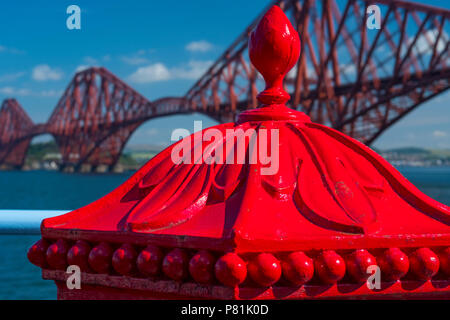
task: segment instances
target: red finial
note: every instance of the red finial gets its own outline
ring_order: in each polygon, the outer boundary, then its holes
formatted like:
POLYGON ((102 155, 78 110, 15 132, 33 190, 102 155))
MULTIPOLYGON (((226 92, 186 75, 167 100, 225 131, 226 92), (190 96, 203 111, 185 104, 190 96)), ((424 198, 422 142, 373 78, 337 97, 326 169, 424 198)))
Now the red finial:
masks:
POLYGON ((283 78, 298 60, 300 52, 300 40, 297 33, 284 13, 279 7, 274 5, 262 18, 256 28, 251 34, 249 41, 249 56, 253 64, 263 76, 266 82, 266 89, 257 96, 259 102, 266 105, 277 104, 284 104, 289 100, 290 96, 283 88, 283 78))

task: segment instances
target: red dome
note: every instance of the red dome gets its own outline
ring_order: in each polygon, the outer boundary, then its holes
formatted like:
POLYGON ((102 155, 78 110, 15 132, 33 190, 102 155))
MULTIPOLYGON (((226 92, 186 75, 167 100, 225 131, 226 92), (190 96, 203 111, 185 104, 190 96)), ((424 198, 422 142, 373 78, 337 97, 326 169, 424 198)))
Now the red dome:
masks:
MULTIPOLYGON (((239 251, 320 249, 326 247, 331 249, 409 245, 419 240, 423 246, 427 235, 436 234, 430 241, 434 243, 450 241, 450 208, 426 196, 417 189, 386 161, 369 148, 331 128, 304 120, 305 115, 298 113, 301 120, 263 121, 249 121, 219 125, 212 128, 225 137, 220 141, 202 141, 202 134, 195 134, 166 149, 147 164, 115 191, 90 205, 62 216, 43 220, 43 235, 49 235, 58 230, 78 229, 81 234, 85 231, 101 231, 102 238, 117 234, 131 236, 138 235, 161 236, 168 241, 182 235, 186 245, 207 248, 235 249, 239 251), (261 174, 262 168, 270 169, 258 158, 255 164, 195 163, 193 156, 199 146, 203 146, 201 156, 205 159, 219 149, 225 150, 230 140, 237 150, 239 142, 250 129, 254 129, 255 139, 261 130, 279 130, 279 171, 272 175, 261 174), (191 163, 174 164, 171 153, 190 146, 191 163), (200 245, 197 240, 209 238, 200 245), (226 134, 228 130, 236 134, 226 134)), ((250 159, 255 152, 246 140, 245 159, 250 159)), ((211 128, 201 131, 204 135, 211 128)))

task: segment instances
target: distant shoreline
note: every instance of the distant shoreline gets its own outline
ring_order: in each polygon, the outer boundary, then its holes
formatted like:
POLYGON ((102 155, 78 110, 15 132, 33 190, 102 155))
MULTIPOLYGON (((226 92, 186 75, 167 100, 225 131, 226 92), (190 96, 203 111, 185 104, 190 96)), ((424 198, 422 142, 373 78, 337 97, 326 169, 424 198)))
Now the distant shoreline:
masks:
MULTIPOLYGON (((414 147, 399 148, 384 150, 380 150, 376 148, 371 148, 394 166, 421 167, 446 167, 450 166, 450 149, 429 149, 414 147)), ((4 167, 0 167, 0 170, 9 170, 13 169, 27 171, 41 170, 56 171, 61 170, 62 158, 55 141, 31 144, 24 165, 21 169, 4 167)), ((120 157, 118 163, 112 172, 119 172, 135 171, 165 148, 162 146, 149 145, 145 146, 140 145, 127 147, 120 157)), ((106 172, 110 170, 105 166, 100 165, 94 168, 86 164, 79 172, 106 172)), ((64 172, 73 172, 69 168, 65 168, 64 172)))

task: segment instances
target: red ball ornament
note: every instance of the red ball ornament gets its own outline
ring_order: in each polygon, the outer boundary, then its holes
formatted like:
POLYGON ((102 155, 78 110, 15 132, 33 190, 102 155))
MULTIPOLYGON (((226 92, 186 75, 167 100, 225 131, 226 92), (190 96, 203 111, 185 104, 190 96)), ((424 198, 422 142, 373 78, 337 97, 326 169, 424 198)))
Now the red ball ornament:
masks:
POLYGON ((110 269, 111 263, 111 257, 113 252, 111 247, 107 242, 102 242, 90 251, 88 259, 89 265, 95 272, 100 273, 108 273, 110 269))
POLYGON ((58 239, 57 241, 49 246, 46 253, 47 262, 49 266, 55 269, 65 270, 67 263, 66 257, 69 248, 67 243, 66 240, 62 239, 58 239))
POLYGON ((281 264, 279 260, 275 258, 272 254, 268 253, 260 253, 248 263, 248 271, 251 278, 257 283, 261 286, 270 286, 277 282, 281 276, 282 269, 281 268, 281 264))
POLYGON ((162 251, 158 247, 153 245, 149 245, 144 249, 142 250, 137 259, 137 265, 138 269, 143 275, 148 276, 155 276, 159 274, 163 257, 164 257, 162 251))
POLYGON ((133 246, 129 244, 124 244, 114 252, 112 258, 112 263, 114 270, 123 275, 129 276, 134 272, 135 268, 136 258, 137 254, 133 246))
POLYGON ((412 273, 416 275, 419 279, 425 281, 431 279, 439 270, 439 265, 440 265, 438 256, 434 252, 428 248, 419 248, 411 254, 409 258, 410 262, 410 266, 412 273))
POLYGON ((365 282, 371 274, 366 272, 369 266, 377 265, 377 262, 374 256, 370 254, 367 250, 363 249, 359 249, 354 251, 346 257, 346 268, 348 273, 353 280, 359 283, 365 282))
POLYGON ((218 280, 223 284, 230 287, 234 287, 238 285, 244 281, 247 275, 247 270, 246 263, 235 253, 228 253, 218 259, 215 265, 215 275, 218 280))
POLYGON ((450 247, 448 247, 446 248, 440 252, 439 252, 438 256, 440 261, 440 270, 445 274, 449 276, 450 276, 450 247))
POLYGON ((328 284, 335 284, 344 277, 346 269, 345 263, 344 259, 333 250, 327 250, 323 251, 315 261, 315 271, 323 283, 328 284))
POLYGON ((205 250, 201 250, 194 255, 191 259, 189 263, 189 271, 192 277, 196 282, 201 283, 210 283, 214 280, 213 272, 214 264, 215 260, 211 253, 205 250))
POLYGON ((177 248, 169 252, 164 258, 162 265, 162 269, 165 275, 174 280, 180 281, 186 278, 188 274, 187 266, 189 261, 188 256, 185 250, 177 248))
POLYGON ((69 265, 76 265, 83 271, 89 271, 88 257, 91 249, 90 245, 85 241, 83 240, 78 240, 70 249, 67 254, 67 261, 69 265))
POLYGON ((312 259, 308 257, 304 252, 298 251, 289 254, 286 258, 282 260, 282 271, 283 275, 287 280, 296 285, 302 285, 306 283, 311 280, 314 274, 314 263, 312 259))
POLYGON ((390 248, 385 250, 381 256, 377 260, 378 264, 382 272, 384 278, 394 281, 401 279, 408 272, 410 263, 409 262, 408 256, 404 253, 398 248, 390 248))
POLYGON ((40 239, 34 244, 30 247, 27 253, 27 258, 28 258, 30 262, 39 267, 44 268, 45 268, 47 264, 46 259, 46 254, 49 244, 45 239, 40 239))

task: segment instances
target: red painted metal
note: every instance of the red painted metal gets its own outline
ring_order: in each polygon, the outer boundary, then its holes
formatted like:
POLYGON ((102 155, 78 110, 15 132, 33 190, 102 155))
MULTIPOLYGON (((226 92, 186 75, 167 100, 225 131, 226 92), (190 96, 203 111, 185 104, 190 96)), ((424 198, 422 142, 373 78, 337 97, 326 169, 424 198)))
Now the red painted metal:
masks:
POLYGON ((139 271, 142 275, 150 277, 157 276, 160 271, 160 267, 164 256, 161 249, 158 247, 153 245, 149 245, 141 251, 136 261, 137 267, 139 271))
POLYGON ((247 275, 247 271, 246 262, 239 257, 236 253, 230 252, 226 253, 218 259, 215 265, 215 275, 218 281, 226 286, 231 287, 235 287, 245 281, 247 275))
POLYGON ((308 282, 313 278, 314 272, 314 263, 312 259, 307 256, 304 252, 296 251, 289 254, 283 259, 282 264, 282 272, 284 277, 291 283, 298 286, 302 285, 308 282))
POLYGON ((100 296, 114 298, 187 298, 226 298, 241 299, 347 297, 450 297, 450 279, 448 274, 450 237, 450 208, 429 198, 417 189, 380 156, 363 144, 329 127, 312 122, 304 113, 290 109, 285 104, 289 97, 282 87, 282 78, 295 64, 300 52, 299 36, 281 9, 274 5, 267 12, 251 35, 249 43, 250 57, 268 83, 258 97, 260 108, 244 111, 234 123, 221 124, 203 131, 213 130, 223 134, 220 140, 206 141, 197 133, 169 147, 147 163, 126 182, 108 195, 87 206, 61 216, 45 219, 41 226, 43 240, 31 247, 28 256, 31 262, 43 268, 43 278, 56 280, 60 298, 94 298, 100 296), (226 133, 226 129, 235 131, 253 129, 259 138, 264 135, 264 129, 279 130, 279 168, 274 172, 265 175, 266 159, 257 157, 255 162, 251 162, 253 149, 246 143, 244 163, 174 162, 172 155, 175 150, 186 145, 190 147, 183 159, 203 159, 234 141, 235 135, 226 133), (93 271, 82 272, 82 290, 70 293, 64 286, 65 275, 59 271, 63 266, 64 256, 79 247, 79 239, 87 242, 92 249, 77 256, 88 262, 93 271), (381 288, 374 290, 364 285, 369 265, 381 268, 381 288))
POLYGON ((376 258, 365 249, 361 249, 354 251, 346 257, 346 268, 349 275, 353 280, 359 283, 364 282, 368 279, 369 275, 366 269, 373 265, 377 264, 376 258))
POLYGON ((205 284, 212 283, 214 279, 213 272, 214 268, 215 260, 214 256, 206 250, 201 250, 195 254, 191 259, 189 263, 189 272, 193 279, 198 283, 203 283, 205 284))
MULTIPOLYGON (((450 11, 407 1, 363 0, 336 1, 332 0, 277 0, 302 38, 300 58, 296 66, 288 75, 284 83, 287 91, 293 96, 287 106, 304 112, 314 121, 334 128, 369 145, 383 132, 422 103, 440 94, 449 88, 450 72, 450 11), (377 4, 382 12, 380 29, 370 30, 366 29, 366 8, 372 4, 377 4)), ((79 169, 85 164, 95 167, 106 164, 110 169, 116 164, 126 142, 139 125, 148 119, 178 113, 201 112, 220 122, 233 121, 238 113, 257 106, 256 93, 264 85, 255 68, 248 59, 246 53, 249 33, 260 19, 259 16, 195 84, 183 98, 166 98, 150 102, 104 68, 91 68, 75 75, 46 125, 17 127, 17 121, 11 125, 7 113, 0 114, 0 124, 9 128, 0 139, 0 163, 21 167, 31 137, 46 132, 54 135, 63 157, 63 165, 79 169)))
POLYGON ((91 250, 91 246, 87 242, 82 240, 78 240, 70 249, 67 254, 67 263, 70 265, 77 265, 82 271, 87 272, 91 271, 91 270, 88 263, 88 257, 91 250))

